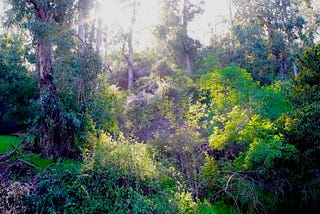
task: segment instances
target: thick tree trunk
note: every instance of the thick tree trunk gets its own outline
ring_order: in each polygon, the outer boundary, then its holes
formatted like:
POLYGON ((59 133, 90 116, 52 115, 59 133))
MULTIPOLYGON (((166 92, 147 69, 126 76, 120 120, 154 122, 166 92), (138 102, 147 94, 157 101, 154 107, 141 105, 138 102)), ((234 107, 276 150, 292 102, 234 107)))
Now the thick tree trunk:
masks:
POLYGON ((78 45, 79 53, 83 53, 85 49, 85 44, 87 40, 88 23, 88 16, 87 9, 89 5, 89 1, 87 0, 79 0, 78 3, 78 9, 79 13, 78 18, 78 33, 79 41, 78 45))
MULTIPOLYGON (((62 118, 60 102, 55 85, 54 85, 52 73, 53 73, 50 39, 49 38, 50 34, 39 35, 35 32, 35 37, 37 44, 36 66, 38 78, 38 85, 40 94, 41 110, 39 129, 40 134, 38 144, 41 154, 45 157, 56 158, 70 155, 71 148, 66 139, 63 138, 62 118)), ((47 7, 44 7, 35 0, 28 0, 34 7, 36 19, 39 22, 45 23, 45 25, 50 25, 54 21, 47 7)))
POLYGON ((40 149, 43 156, 47 157, 56 158, 60 156, 65 152, 62 146, 62 140, 60 137, 60 128, 62 124, 61 110, 59 104, 59 99, 57 93, 56 88, 53 82, 52 71, 53 71, 51 61, 51 53, 50 46, 48 41, 42 38, 37 38, 38 45, 37 48, 37 61, 38 83, 39 88, 40 92, 41 110, 42 116, 40 127, 40 149))

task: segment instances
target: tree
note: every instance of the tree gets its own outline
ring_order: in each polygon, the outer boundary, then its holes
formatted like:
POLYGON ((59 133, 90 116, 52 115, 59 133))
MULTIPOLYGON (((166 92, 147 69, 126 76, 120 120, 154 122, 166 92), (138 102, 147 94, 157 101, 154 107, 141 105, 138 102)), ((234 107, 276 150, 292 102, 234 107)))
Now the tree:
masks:
POLYGON ((162 24, 156 26, 155 34, 162 43, 159 44, 165 47, 163 51, 165 57, 173 57, 176 64, 181 67, 185 69, 187 73, 191 73, 192 66, 192 62, 195 57, 195 51, 201 46, 200 42, 196 41, 189 37, 188 32, 188 27, 190 22, 199 14, 203 13, 202 5, 204 1, 198 1, 196 4, 189 0, 171 1, 173 0, 163 0, 162 15, 162 24))
POLYGON ((61 30, 58 26, 65 22, 69 15, 71 9, 74 2, 70 0, 60 0, 56 1, 50 0, 41 1, 37 0, 25 0, 23 1, 11 0, 11 2, 16 21, 25 21, 28 28, 33 34, 36 45, 36 66, 38 81, 38 86, 40 95, 41 115, 39 119, 39 129, 40 135, 39 146, 43 156, 57 158, 57 157, 70 155, 73 147, 70 142, 66 142, 64 138, 62 109, 60 101, 54 81, 53 76, 54 69, 52 65, 52 54, 51 50, 52 46, 52 40, 57 32, 61 30))
POLYGON ((128 53, 125 57, 126 57, 128 65, 128 89, 129 89, 133 86, 134 78, 133 58, 133 39, 134 27, 136 20, 136 13, 137 7, 139 4, 140 3, 136 0, 133 0, 132 5, 131 4, 132 9, 131 20, 129 30, 127 37, 128 53))
POLYGON ((28 54, 28 49, 25 45, 25 38, 17 35, 12 35, 7 32, 6 35, 0 35, 0 113, 0 134, 11 134, 26 129, 28 125, 32 123, 34 117, 39 113, 34 105, 37 91, 37 85, 33 74, 26 69, 28 68, 24 65, 27 58, 33 58, 33 56, 28 54))
POLYGON ((287 180, 288 185, 285 186, 286 193, 284 197, 286 202, 283 206, 283 210, 302 211, 307 207, 312 212, 316 212, 319 208, 318 200, 320 196, 319 187, 320 182, 319 178, 320 144, 320 134, 319 130, 320 124, 319 120, 320 116, 319 108, 320 108, 320 49, 320 44, 315 47, 310 49, 302 53, 303 57, 297 64, 303 69, 293 81, 292 89, 290 91, 289 96, 292 106, 292 110, 281 117, 277 120, 277 129, 283 137, 284 142, 295 147, 298 151, 294 157, 289 160, 277 160, 277 176, 287 180), (291 186, 296 186, 292 190, 291 186))
POLYGON ((238 8, 237 13, 235 26, 239 29, 240 28, 245 29, 250 28, 254 22, 259 28, 260 34, 268 51, 273 58, 273 60, 277 66, 277 72, 283 80, 288 78, 289 75, 296 76, 298 71, 296 64, 297 53, 300 51, 301 45, 311 44, 305 41, 307 37, 306 34, 309 33, 309 27, 306 20, 303 16, 301 10, 302 7, 306 7, 305 1, 289 0, 275 0, 271 1, 261 0, 256 1, 248 0, 236 0, 235 3, 238 8))

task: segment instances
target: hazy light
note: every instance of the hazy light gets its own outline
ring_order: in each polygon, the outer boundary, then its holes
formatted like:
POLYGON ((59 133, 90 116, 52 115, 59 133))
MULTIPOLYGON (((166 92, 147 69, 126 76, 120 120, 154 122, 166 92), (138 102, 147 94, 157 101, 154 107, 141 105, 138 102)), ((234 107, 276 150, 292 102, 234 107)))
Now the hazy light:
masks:
MULTIPOLYGON (((190 36, 199 40, 205 44, 207 44, 213 31, 216 33, 221 33, 226 32, 227 26, 228 25, 222 24, 222 16, 227 16, 227 8, 225 0, 206 0, 204 5, 205 13, 195 18, 194 22, 190 24, 189 32, 190 36)), ((134 40, 137 41, 138 49, 143 49, 152 45, 152 32, 153 28, 159 21, 160 9, 161 9, 159 0, 140 0, 140 4, 137 9, 134 37, 134 40)), ((131 12, 130 8, 126 8, 126 5, 119 0, 100 0, 100 4, 99 15, 105 25, 119 27, 126 31, 129 29, 131 18, 131 12)))

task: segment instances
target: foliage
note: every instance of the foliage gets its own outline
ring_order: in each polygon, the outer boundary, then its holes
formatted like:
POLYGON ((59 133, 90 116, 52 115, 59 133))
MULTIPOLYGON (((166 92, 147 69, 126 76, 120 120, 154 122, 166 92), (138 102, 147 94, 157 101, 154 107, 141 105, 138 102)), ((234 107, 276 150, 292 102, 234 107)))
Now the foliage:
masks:
POLYGON ((160 134, 168 134, 178 126, 174 125, 182 123, 185 119, 185 113, 188 107, 189 97, 195 95, 197 91, 191 79, 180 74, 177 73, 172 77, 167 76, 163 78, 155 75, 145 78, 141 78, 132 89, 133 94, 129 95, 125 108, 125 116, 127 120, 125 122, 125 129, 130 131, 141 140, 145 141, 153 138, 153 134, 158 132, 160 134), (182 105, 182 109, 178 107, 182 105))
POLYGON ((94 152, 88 151, 85 156, 84 166, 81 170, 69 169, 52 169, 44 173, 42 176, 38 194, 29 198, 28 203, 31 212, 44 213, 59 213, 63 212, 74 213, 78 212, 83 213, 129 213, 170 213, 174 212, 181 213, 192 213, 195 208, 190 196, 184 192, 182 187, 177 183, 174 177, 175 172, 166 169, 151 159, 152 154, 150 154, 146 145, 129 142, 121 138, 117 141, 112 140, 108 135, 101 134, 99 138, 91 137, 92 142, 95 147, 94 152))
POLYGON ((211 203, 222 199, 226 204, 231 204, 237 209, 242 212, 273 212, 272 206, 272 202, 276 197, 274 193, 266 188, 268 182, 264 178, 266 171, 274 169, 276 167, 278 159, 285 160, 290 160, 297 152, 295 146, 285 143, 274 127, 274 121, 283 113, 289 110, 288 102, 284 96, 284 90, 280 83, 276 83, 270 86, 260 86, 258 82, 254 82, 250 74, 246 71, 236 66, 231 66, 221 70, 215 69, 212 73, 204 74, 198 82, 202 91, 202 96, 199 101, 206 104, 206 117, 211 128, 211 134, 209 137, 209 143, 213 149, 218 150, 222 152, 208 152, 201 174, 202 181, 206 186, 204 188, 209 190, 207 194, 210 198, 211 203))
POLYGON ((162 0, 161 21, 154 29, 156 47, 132 55, 132 37, 136 15, 131 16, 130 35, 117 34, 123 44, 108 47, 109 34, 101 29, 101 20, 91 16, 99 1, 49 0, 20 1, 10 0, 11 8, 7 14, 7 23, 11 28, 0 37, 0 132, 17 132, 33 123, 40 123, 41 136, 36 133, 32 136, 33 148, 18 148, 14 156, 9 153, 16 146, 19 138, 0 136, 0 147, 2 176, 0 193, 0 211, 5 206, 11 208, 11 212, 20 212, 16 208, 32 213, 281 213, 319 210, 320 187, 319 172, 320 153, 319 147, 320 45, 301 53, 301 49, 312 45, 319 26, 319 20, 311 7, 311 1, 228 0, 231 30, 225 35, 213 35, 209 46, 203 47, 201 43, 188 34, 189 24, 205 9, 202 0, 162 0), (42 59, 47 60, 48 88, 41 88, 40 45, 46 46, 48 52, 42 59), (53 160, 44 158, 28 150, 38 151, 52 145, 51 152, 41 154, 57 156, 62 155, 76 157, 78 161, 61 159, 53 160), (134 85, 129 88, 127 72, 128 61, 134 72, 134 85), (17 181, 29 179, 30 188, 17 181), (286 82, 291 76, 296 76, 297 71, 301 71, 297 78, 286 82), (26 38, 30 33, 35 37, 32 41, 26 38), (125 54, 127 41, 130 54, 125 54), (35 80, 38 73, 38 90, 35 80), (129 62, 129 56, 134 58, 134 62, 129 62), (30 193, 23 201, 23 196, 30 193))
POLYGON ((154 34, 158 40, 158 46, 159 52, 161 57, 165 57, 169 59, 174 63, 180 68, 189 72, 191 68, 191 63, 195 61, 197 52, 201 45, 199 41, 192 38, 188 35, 188 25, 197 15, 202 14, 204 10, 203 7, 204 1, 194 1, 186 0, 180 1, 161 0, 162 6, 161 13, 162 11, 162 23, 156 26, 155 29, 154 34))
POLYGON ((276 124, 280 133, 282 134, 286 143, 295 147, 298 151, 294 158, 286 161, 280 159, 276 162, 279 168, 281 164, 285 168, 279 169, 279 177, 287 177, 287 170, 296 174, 287 178, 287 182, 296 187, 292 191, 288 186, 286 190, 288 193, 284 197, 284 201, 290 201, 290 204, 282 204, 283 209, 288 209, 303 210, 306 206, 311 210, 315 210, 320 209, 316 202, 320 196, 319 190, 319 176, 318 178, 319 167, 317 163, 319 162, 319 144, 320 146, 319 121, 320 116, 319 113, 319 83, 320 79, 319 72, 320 55, 319 57, 320 44, 312 49, 308 50, 303 53, 304 58, 300 62, 303 70, 293 82, 292 88, 289 95, 293 107, 291 111, 279 118, 276 124), (297 202, 297 198, 302 198, 302 202, 298 205, 297 202))
MULTIPOLYGON (((245 135, 250 133, 244 130, 247 127, 252 127, 253 121, 265 120, 266 123, 269 119, 274 120, 282 114, 280 113, 287 111, 288 105, 282 95, 281 86, 279 85, 260 87, 258 83, 254 82, 250 74, 236 66, 232 66, 221 70, 216 70, 203 76, 199 82, 203 95, 202 102, 208 103, 208 109, 209 117, 211 117, 212 133, 209 140, 215 148, 221 149, 227 144, 231 142, 237 142, 244 145, 248 142, 245 135)), ((252 140, 252 136, 248 136, 248 140, 252 140)), ((258 133, 260 137, 265 133, 258 133)))
POLYGON ((291 76, 295 76, 298 71, 295 61, 301 57, 301 50, 310 47, 314 44, 314 36, 319 28, 318 15, 315 7, 312 7, 310 1, 303 1, 293 0, 289 1, 283 0, 274 1, 262 0, 253 1, 249 0, 229 0, 230 13, 227 20, 230 24, 230 28, 229 32, 223 35, 215 34, 212 37, 210 46, 208 48, 222 67, 227 66, 231 63, 239 64, 243 68, 250 72, 256 81, 260 81, 262 85, 271 84, 277 79, 288 80, 291 76))
POLYGON ((204 202, 199 205, 199 213, 202 214, 212 214, 216 213, 223 214, 236 214, 240 213, 235 209, 236 208, 230 207, 223 202, 221 201, 215 202, 215 204, 211 205, 211 203, 206 200, 204 200, 204 202))
POLYGON ((14 35, 1 35, 0 38, 0 104, 1 102, 0 111, 0 124, 1 130, 0 132, 6 134, 19 131, 20 130, 31 123, 38 110, 33 99, 35 98, 37 93, 35 79, 28 71, 25 65, 26 58, 28 58, 28 51, 24 46, 25 41, 24 41, 23 37, 14 35))

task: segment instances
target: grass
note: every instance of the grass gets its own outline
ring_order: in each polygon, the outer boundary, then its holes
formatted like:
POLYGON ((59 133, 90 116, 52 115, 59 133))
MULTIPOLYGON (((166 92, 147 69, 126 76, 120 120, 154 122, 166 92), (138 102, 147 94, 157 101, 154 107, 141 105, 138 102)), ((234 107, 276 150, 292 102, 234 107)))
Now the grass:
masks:
MULTIPOLYGON (((33 169, 37 172, 40 172, 47 168, 52 167, 57 169, 60 168, 68 169, 75 168, 79 169, 81 167, 81 163, 78 162, 74 160, 61 160, 56 163, 55 163, 50 159, 43 158, 36 154, 28 153, 23 154, 19 153, 21 154, 14 155, 11 160, 13 160, 17 158, 20 158, 29 163, 34 165, 35 169, 33 169)), ((23 137, 19 137, 3 135, 1 136, 0 137, 0 154, 1 154, 12 151, 19 144, 23 137)), ((23 145, 19 145, 19 150, 17 151, 21 151, 23 145)))
POLYGON ((53 160, 39 157, 39 155, 33 154, 23 154, 22 156, 23 160, 27 161, 27 162, 31 163, 35 166, 35 170, 36 172, 40 172, 45 169, 51 166, 53 160))
MULTIPOLYGON (((15 146, 17 146, 22 139, 20 137, 10 136, 2 135, 4 136, 0 136, 0 154, 3 153, 9 152, 13 150, 15 146)), ((20 147, 19 149, 21 149, 20 147)))

